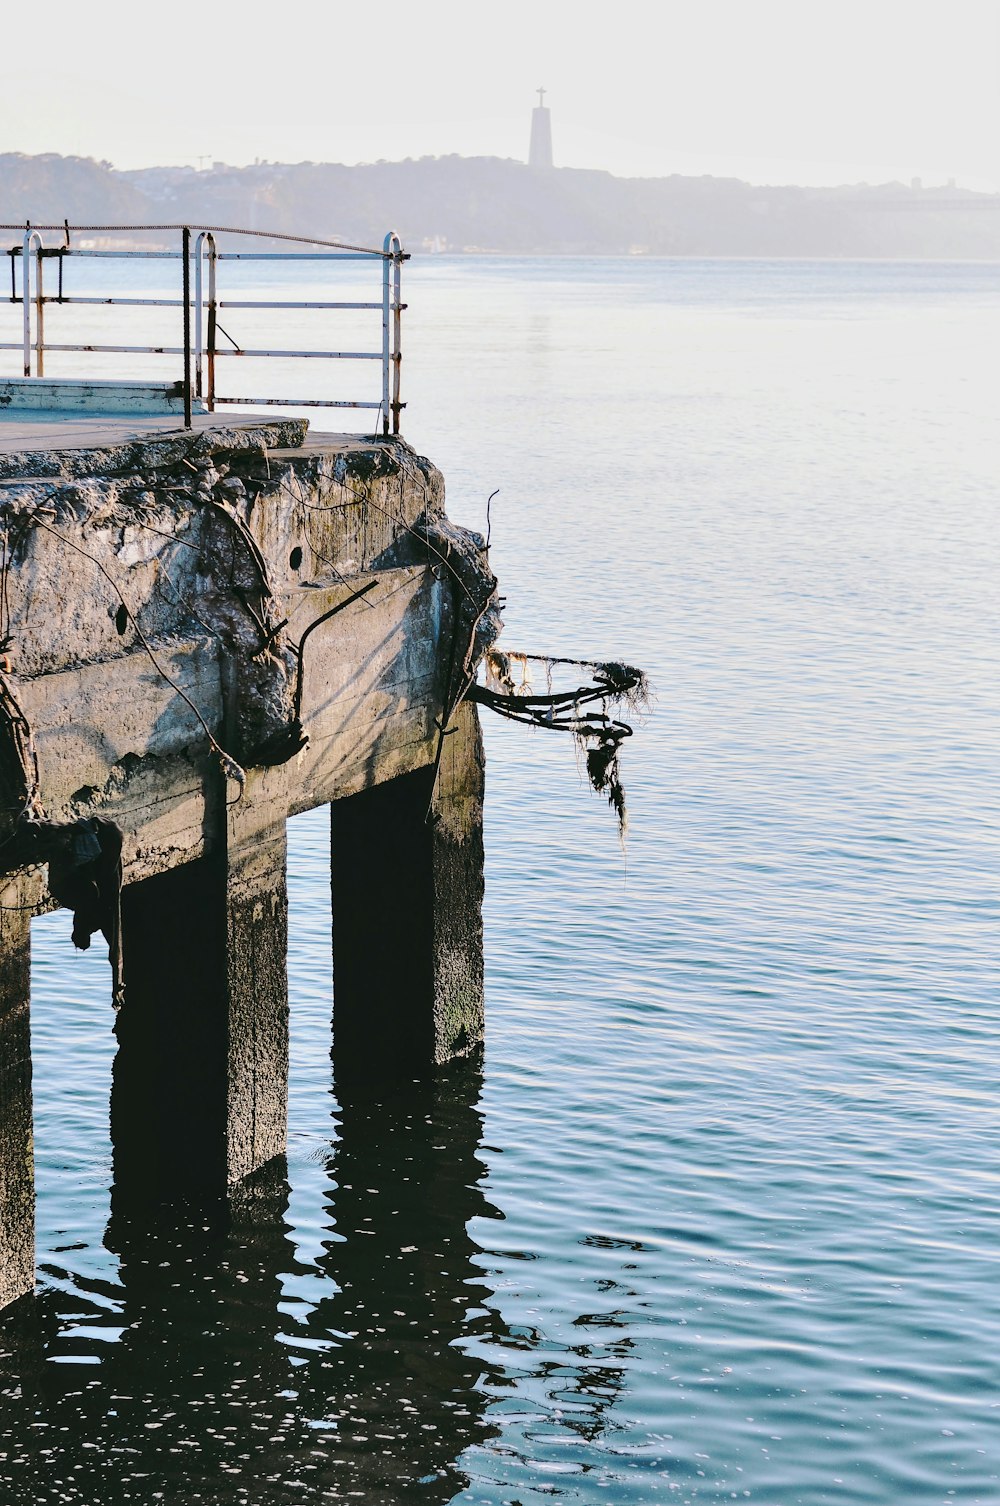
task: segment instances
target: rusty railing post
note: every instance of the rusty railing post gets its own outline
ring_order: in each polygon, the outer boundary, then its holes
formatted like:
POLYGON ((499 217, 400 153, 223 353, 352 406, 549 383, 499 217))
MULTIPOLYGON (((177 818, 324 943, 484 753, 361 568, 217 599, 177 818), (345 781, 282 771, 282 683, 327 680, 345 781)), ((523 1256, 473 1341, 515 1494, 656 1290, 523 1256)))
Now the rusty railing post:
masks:
POLYGON ((390 431, 391 398, 390 393, 390 361, 391 261, 389 249, 391 233, 385 237, 383 254, 382 343, 382 433, 387 436, 390 431))
POLYGON ((183 381, 184 395, 184 428, 192 429, 191 353, 190 245, 192 233, 187 225, 182 228, 182 281, 184 369, 183 381))
POLYGON ((212 231, 201 231, 195 243, 194 256, 195 286, 194 301, 195 334, 194 339, 195 381, 195 397, 206 397, 208 410, 215 411, 215 371, 217 307, 217 244, 212 231), (206 346, 204 308, 205 304, 204 261, 206 249, 208 256, 208 286, 207 351, 206 346), (207 354, 207 395, 203 366, 207 354))
POLYGON ((394 434, 398 434, 400 429, 400 406, 401 346, 401 279, 402 249, 398 237, 394 237, 395 244, 393 281, 394 285, 393 342, 393 398, 392 409, 393 419, 392 428, 394 434))
POLYGON ((383 369, 383 434, 390 433, 390 413, 392 434, 399 434, 401 343, 401 267, 404 255, 400 238, 396 231, 386 233, 383 244, 383 347, 382 351, 383 369))

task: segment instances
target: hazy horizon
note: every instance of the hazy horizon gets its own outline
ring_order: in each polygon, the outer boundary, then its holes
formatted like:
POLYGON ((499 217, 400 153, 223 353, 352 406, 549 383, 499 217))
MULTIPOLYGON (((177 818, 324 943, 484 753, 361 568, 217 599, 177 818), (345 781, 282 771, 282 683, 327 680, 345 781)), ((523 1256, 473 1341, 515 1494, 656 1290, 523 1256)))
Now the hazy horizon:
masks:
POLYGON ((86 9, 58 0, 45 35, 45 72, 7 69, 0 107, 1 138, 7 151, 92 157, 122 170, 168 165, 328 162, 349 165, 453 154, 525 160, 536 87, 545 85, 552 114, 556 166, 605 170, 619 177, 718 176, 756 184, 814 187, 921 180, 989 191, 1000 191, 1000 10, 992 0, 929 0, 918 8, 899 0, 804 7, 795 0, 761 0, 752 10, 736 0, 706 0, 696 9, 668 0, 655 7, 626 0, 614 31, 557 2, 543 9, 518 0, 471 32, 467 10, 452 0, 427 0, 418 13, 395 13, 380 32, 361 11, 338 12, 305 0, 287 37, 263 5, 223 3, 198 15, 196 27, 169 26, 137 37, 134 8, 119 0, 102 0, 86 9))
MULTIPOLYGON (((474 154, 455 151, 389 158, 366 159, 354 162, 330 158, 259 158, 246 162, 218 159, 195 162, 180 160, 144 161, 124 168, 110 161, 111 171, 125 174, 153 171, 184 172, 242 171, 255 167, 293 168, 304 165, 328 167, 365 168, 385 165, 394 166, 451 159, 466 161, 493 161, 528 166, 524 157, 485 152, 474 154)), ((818 184, 788 179, 765 182, 722 172, 686 173, 678 169, 661 173, 616 172, 611 169, 556 162, 552 170, 606 173, 612 177, 644 181, 675 177, 704 177, 737 182, 749 187, 841 189, 897 186, 930 190, 951 188, 978 193, 1000 193, 1000 183, 993 189, 975 186, 951 176, 947 179, 901 178, 847 180, 818 184)), ((55 155, 65 157, 80 156, 84 153, 23 153, 27 156, 55 155)), ((86 159, 105 165, 109 160, 86 155, 86 159)))

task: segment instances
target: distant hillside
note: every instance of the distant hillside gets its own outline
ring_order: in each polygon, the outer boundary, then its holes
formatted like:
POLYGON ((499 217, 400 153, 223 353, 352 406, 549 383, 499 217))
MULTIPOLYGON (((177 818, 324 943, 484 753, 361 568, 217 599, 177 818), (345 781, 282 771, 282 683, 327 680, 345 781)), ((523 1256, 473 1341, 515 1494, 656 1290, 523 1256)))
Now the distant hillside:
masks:
POLYGON ((121 173, 87 158, 0 154, 0 221, 22 223, 25 218, 106 224, 138 220, 175 221, 300 232, 376 245, 389 226, 399 230, 406 247, 522 254, 643 253, 683 256, 962 258, 1000 259, 1000 197, 953 189, 926 189, 898 184, 822 189, 753 186, 736 180, 709 178, 622 179, 607 173, 564 168, 540 173, 509 159, 451 157, 355 166, 307 163, 232 168, 217 163, 211 170, 157 167, 121 173))
POLYGON ((0 153, 0 222, 22 223, 27 219, 37 222, 68 220, 72 223, 97 219, 111 223, 149 218, 149 199, 106 163, 98 163, 91 159, 50 154, 32 156, 0 153))

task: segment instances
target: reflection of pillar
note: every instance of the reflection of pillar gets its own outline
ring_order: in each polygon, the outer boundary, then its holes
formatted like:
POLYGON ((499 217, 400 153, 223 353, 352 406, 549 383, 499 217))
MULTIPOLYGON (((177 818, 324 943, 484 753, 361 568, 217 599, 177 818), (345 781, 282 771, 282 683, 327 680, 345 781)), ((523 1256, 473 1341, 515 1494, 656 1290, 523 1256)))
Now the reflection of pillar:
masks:
POLYGON ((242 1182, 229 1198, 112 1213, 104 1244, 119 1256, 119 1338, 100 1345, 100 1384, 94 1384, 94 1368, 65 1363, 48 1366, 40 1438, 45 1452, 37 1480, 22 1480, 23 1493, 9 1498, 23 1504, 44 1499, 112 1503, 134 1500, 260 1501, 263 1479, 274 1470, 290 1470, 289 1458, 312 1442, 306 1429, 295 1433, 288 1389, 293 1372, 287 1347, 279 1340, 282 1273, 295 1268, 286 1219, 288 1189, 283 1156, 242 1182))
POLYGON ((476 708, 462 704, 444 741, 432 812, 427 820, 431 786, 430 769, 402 776, 332 804, 332 864, 336 1062, 339 1082, 355 1071, 363 1079, 398 1065, 413 1072, 475 1049, 483 1034, 482 894, 483 878, 482 810, 484 758, 476 708))
POLYGON ((281 819, 274 820, 267 802, 267 780, 252 773, 243 799, 228 809, 226 851, 126 887, 122 905, 127 999, 117 1022, 120 1047, 115 1063, 112 1108, 116 1197, 159 1200, 189 1191, 220 1192, 285 1150, 288 1037, 284 802, 276 803, 281 819))
POLYGON ((37 883, 17 877, 7 882, 0 893, 0 1035, 0 1308, 34 1290, 34 1184, 30 1033, 30 905, 37 896, 37 883))
MULTIPOLYGON (((240 1399, 249 1411, 286 1411, 279 1394, 287 1381, 290 1353, 277 1339, 283 1272, 294 1268, 294 1250, 289 1241, 287 1168, 284 1157, 277 1157, 240 1184, 227 1199, 179 1204, 172 1211, 113 1213, 105 1243, 119 1255, 123 1299, 121 1340, 108 1351, 110 1389, 134 1396, 152 1389, 157 1411, 196 1396, 222 1413, 227 1407, 234 1378, 247 1390, 240 1399)), ((198 1426, 199 1435, 206 1433, 204 1415, 198 1426)))
POLYGON ((356 1489, 368 1503, 407 1500, 416 1484, 426 1506, 445 1506, 465 1485, 463 1455, 496 1434, 486 1412, 499 1380, 491 1354, 499 1325, 473 1262, 479 1252, 468 1223, 493 1213, 481 1191, 479 1072, 472 1062, 457 1062, 429 1079, 343 1104, 341 1133, 329 1161, 332 1191, 322 1218, 309 1220, 308 1244, 320 1233, 318 1261, 303 1265, 289 1238, 285 1160, 276 1157, 223 1198, 179 1201, 167 1210, 116 1206, 104 1242, 119 1258, 117 1281, 75 1280, 71 1299, 48 1288, 36 1304, 19 1304, 0 1325, 0 1500, 21 1506, 50 1499, 110 1503, 128 1500, 339 1501, 356 1489), (19 1319, 32 1319, 31 1331, 13 1333, 19 1319))
POLYGON ((36 1425, 44 1400, 46 1327, 41 1302, 20 1302, 0 1317, 0 1483, 0 1500, 12 1506, 44 1501, 46 1490, 51 1488, 49 1474, 50 1458, 43 1453, 47 1441, 40 1438, 36 1425))
POLYGON ((342 1102, 340 1135, 330 1162, 332 1239, 326 1240, 322 1265, 337 1294, 323 1298, 308 1319, 308 1333, 317 1344, 337 1338, 324 1369, 310 1368, 300 1398, 313 1416, 332 1421, 322 1440, 332 1474, 344 1492, 358 1490, 366 1500, 400 1500, 414 1480, 421 1480, 421 1498, 431 1506, 449 1501, 467 1482, 461 1474, 461 1453, 495 1432, 484 1416, 488 1400, 481 1383, 493 1370, 483 1351, 496 1320, 483 1304, 489 1289, 476 1279, 473 1257, 480 1251, 468 1232, 468 1220, 493 1214, 479 1187, 486 1170, 478 1155, 483 1125, 478 1109, 481 1075, 475 1063, 462 1060, 426 1078, 359 1095, 342 1102))

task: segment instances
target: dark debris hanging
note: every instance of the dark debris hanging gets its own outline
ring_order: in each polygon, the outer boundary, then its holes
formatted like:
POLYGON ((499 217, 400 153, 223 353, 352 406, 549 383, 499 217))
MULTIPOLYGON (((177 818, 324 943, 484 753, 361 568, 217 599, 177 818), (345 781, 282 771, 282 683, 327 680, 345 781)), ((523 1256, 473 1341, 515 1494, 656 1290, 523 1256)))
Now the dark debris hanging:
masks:
POLYGON ((610 713, 623 706, 639 716, 648 709, 650 686, 644 671, 621 662, 574 659, 500 651, 491 647, 484 656, 486 684, 473 684, 468 693, 469 698, 509 719, 533 726, 570 733, 577 743, 593 789, 606 796, 617 817, 622 840, 627 832, 628 816, 620 766, 621 744, 632 735, 633 726, 610 713), (592 679, 586 684, 563 690, 553 688, 559 667, 589 669, 592 679), (540 665, 545 690, 536 689, 533 668, 540 665))

